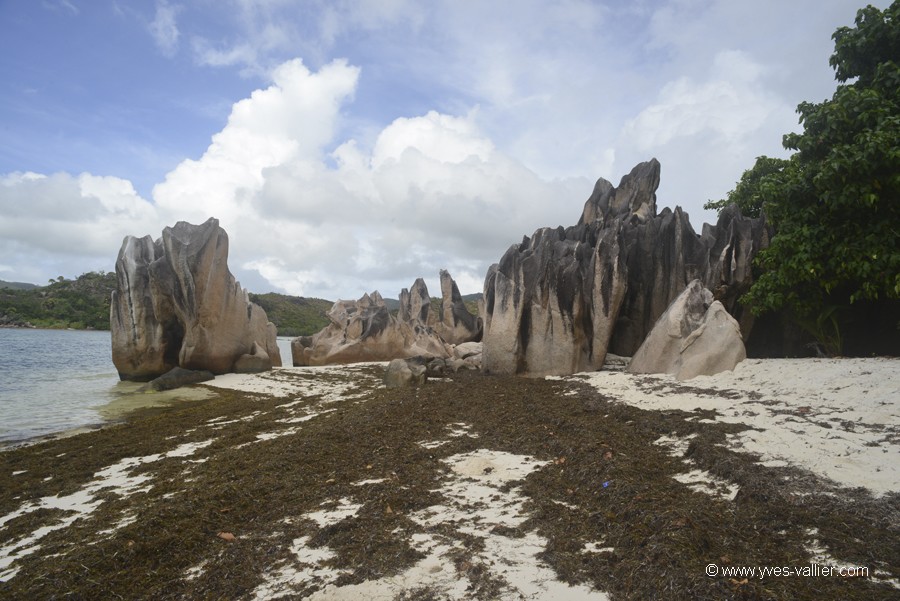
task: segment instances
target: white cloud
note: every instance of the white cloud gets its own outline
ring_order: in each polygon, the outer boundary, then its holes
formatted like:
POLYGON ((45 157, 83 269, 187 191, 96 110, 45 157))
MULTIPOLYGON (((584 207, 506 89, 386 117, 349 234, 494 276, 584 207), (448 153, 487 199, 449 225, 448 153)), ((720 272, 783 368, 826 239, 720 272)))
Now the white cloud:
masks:
POLYGON ((667 206, 682 205, 692 216, 692 224, 698 232, 703 221, 714 221, 716 214, 700 209, 705 201, 723 197, 744 170, 750 168, 757 155, 783 156, 784 152, 780 147, 780 135, 796 127, 795 108, 763 85, 768 70, 742 51, 724 50, 715 56, 704 80, 684 76, 663 85, 655 101, 625 123, 619 136, 617 147, 624 150, 617 156, 616 169, 625 172, 636 162, 652 155, 659 159, 663 168, 659 193, 660 202, 667 206))
POLYGON ((217 67, 218 95, 247 88, 247 80, 228 79, 238 73, 260 79, 259 89, 230 107, 230 115, 201 154, 194 150, 154 188, 151 203, 138 197, 125 179, 89 176, 10 174, 0 189, 0 262, 8 266, 49 259, 58 251, 75 257, 104 250, 110 264, 123 234, 158 234, 163 225, 217 216, 231 236, 232 267, 246 284, 268 282, 292 292, 325 297, 357 296, 376 287, 389 296, 418 277, 435 278, 438 268, 448 268, 466 292, 479 289, 487 265, 499 259, 505 249, 538 227, 574 224, 597 176, 616 182, 638 162, 656 156, 663 163, 659 207, 680 204, 690 211, 699 230, 702 202, 724 195, 758 154, 780 155, 781 135, 797 127, 796 103, 826 97, 835 86, 827 63, 834 27, 852 22, 853 12, 840 0, 761 0, 755 4, 719 0, 636 0, 627 4, 586 0, 532 0, 485 2, 394 0, 342 0, 298 3, 288 0, 230 0, 211 23, 205 3, 176 5, 159 0, 153 33, 160 50, 194 63, 183 68, 217 67), (192 53, 177 52, 182 41, 189 42, 192 53))
POLYGON ((0 178, 0 211, 3 215, 0 225, 0 254, 6 262, 17 266, 17 277, 22 280, 40 282, 60 274, 71 277, 93 269, 111 270, 124 234, 142 232, 149 227, 159 231, 162 225, 152 204, 138 196, 130 182, 114 177, 101 177, 85 174, 76 177, 61 173, 48 176, 34 173, 12 173, 0 178))
POLYGON ((179 7, 170 5, 166 0, 157 0, 155 18, 149 25, 150 32, 157 46, 163 55, 171 58, 177 53, 179 42, 180 33, 177 24, 176 19, 179 7))
POLYGON ((736 51, 724 51, 717 55, 708 81, 699 83, 685 76, 668 83, 661 89, 657 102, 643 109, 637 116, 626 123, 622 132, 623 140, 643 151, 653 151, 676 139, 708 132, 720 138, 722 144, 739 144, 746 135, 762 127, 773 114, 780 112, 794 113, 792 109, 770 95, 759 83, 763 69, 743 53, 736 51))
POLYGON ((546 182, 516 161, 499 152, 475 124, 474 113, 456 117, 432 111, 422 116, 398 118, 379 133, 371 149, 361 148, 356 140, 337 140, 342 107, 351 101, 361 72, 344 61, 335 61, 312 73, 297 59, 280 65, 272 74, 272 85, 235 104, 224 130, 217 133, 201 159, 184 161, 154 189, 154 201, 169 221, 184 219, 196 223, 215 215, 231 236, 232 265, 255 273, 290 293, 327 297, 359 295, 376 287, 391 297, 421 276, 435 275, 445 267, 466 285, 481 284, 487 266, 498 259, 509 244, 547 222, 574 222, 590 186, 586 180, 546 182))
POLYGON ((57 11, 61 9, 69 12, 73 15, 78 15, 80 12, 79 8, 70 0, 42 0, 42 7, 52 10, 57 11))

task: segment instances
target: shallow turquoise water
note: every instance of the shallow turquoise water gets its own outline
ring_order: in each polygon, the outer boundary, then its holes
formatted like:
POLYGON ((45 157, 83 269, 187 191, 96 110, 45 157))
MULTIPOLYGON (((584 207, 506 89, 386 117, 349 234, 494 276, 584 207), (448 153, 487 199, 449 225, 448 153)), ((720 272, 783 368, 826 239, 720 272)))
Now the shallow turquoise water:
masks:
POLYGON ((0 441, 11 441, 99 423, 103 421, 94 407, 108 403, 112 398, 119 379, 111 360, 110 332, 54 330, 0 329, 0 441))
MULTIPOLYGON (((134 402, 139 384, 119 381, 111 356, 111 340, 109 331, 92 331, 9 329, 0 329, 0 443, 6 443, 67 430, 102 424, 119 412, 117 408, 161 402, 174 402, 182 398, 196 398, 196 394, 175 391, 150 397, 142 393, 138 403, 134 402)), ((283 358, 290 365, 289 339, 278 339, 283 358)))

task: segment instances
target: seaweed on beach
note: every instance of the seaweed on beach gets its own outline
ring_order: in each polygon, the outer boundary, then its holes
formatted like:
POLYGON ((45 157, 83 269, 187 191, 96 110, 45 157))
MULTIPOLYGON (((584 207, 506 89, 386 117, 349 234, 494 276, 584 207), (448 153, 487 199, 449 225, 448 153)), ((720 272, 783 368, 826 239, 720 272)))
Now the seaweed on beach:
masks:
MULTIPOLYGON (((617 599, 875 599, 898 592, 878 578, 718 578, 705 575, 705 566, 776 566, 809 564, 811 536, 845 562, 881 570, 887 578, 900 578, 900 494, 874 498, 864 491, 839 488, 798 469, 763 467, 751 456, 727 450, 724 438, 744 426, 685 419, 708 414, 681 411, 649 412, 617 403, 581 382, 492 376, 466 372, 416 388, 388 390, 378 385, 381 367, 319 372, 319 384, 353 382, 345 400, 327 401, 316 394, 270 395, 219 390, 213 399, 137 412, 121 425, 0 453, 0 517, 47 496, 76 493, 106 467, 130 457, 161 457, 136 466, 129 474, 149 476, 148 486, 124 496, 101 490, 97 510, 39 540, 40 550, 13 563, 19 573, 0 585, 0 598, 248 599, 265 580, 294 561, 290 549, 296 539, 334 554, 324 564, 340 574, 337 585, 356 584, 402 573, 423 557, 409 540, 415 534, 437 534, 457 542, 451 561, 458 575, 470 582, 470 599, 498 597, 506 584, 477 562, 480 540, 440 525, 431 531, 408 517, 441 502, 436 486, 449 471, 442 459, 484 448, 533 457, 547 464, 514 486, 526 496, 527 521, 516 528, 500 528, 491 535, 515 539, 535 530, 548 541, 540 557, 564 582, 591 586, 617 599), (733 501, 708 495, 672 479, 687 470, 684 461, 740 487, 733 501), (304 517, 341 499, 361 506, 352 518, 321 527, 304 517), (665 435, 691 438, 684 456, 673 456, 652 442, 665 435), (190 443, 207 443, 188 457, 165 456, 173 447, 190 443), (468 423, 472 436, 445 437, 448 424, 468 423), (444 437, 445 444, 430 448, 417 443, 444 437), (316 417, 289 425, 298 412, 316 417)), ((60 512, 34 511, 16 518, 0 531, 0 541, 58 522, 60 512)), ((284 593, 299 599, 320 589, 322 582, 310 580, 285 586, 284 593)), ((398 594, 404 600, 444 599, 440 591, 419 586, 398 594)), ((298 371, 282 370, 280 378, 310 378, 298 371)))

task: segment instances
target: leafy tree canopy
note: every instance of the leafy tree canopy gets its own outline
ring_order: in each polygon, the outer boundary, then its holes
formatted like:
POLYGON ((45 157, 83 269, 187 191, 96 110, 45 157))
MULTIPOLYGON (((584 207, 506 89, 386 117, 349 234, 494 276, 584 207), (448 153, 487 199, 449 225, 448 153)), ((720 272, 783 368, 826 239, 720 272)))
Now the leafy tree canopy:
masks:
POLYGON ((757 313, 787 309, 834 354, 841 353, 841 314, 856 302, 900 299, 900 97, 900 0, 883 11, 870 6, 858 11, 854 27, 841 27, 834 33, 835 51, 830 60, 839 83, 831 99, 820 103, 803 102, 798 106, 803 132, 784 135, 783 146, 796 152, 787 160, 760 157, 724 201, 707 203, 710 208, 721 208, 731 200, 753 215, 761 209, 776 230, 770 246, 758 255, 762 274, 743 300, 757 313))
POLYGON ((744 216, 759 217, 763 206, 763 198, 761 189, 764 178, 781 173, 789 162, 783 159, 760 156, 752 168, 745 171, 734 189, 726 194, 726 198, 715 201, 711 200, 704 205, 704 209, 720 211, 731 204, 736 204, 744 216))

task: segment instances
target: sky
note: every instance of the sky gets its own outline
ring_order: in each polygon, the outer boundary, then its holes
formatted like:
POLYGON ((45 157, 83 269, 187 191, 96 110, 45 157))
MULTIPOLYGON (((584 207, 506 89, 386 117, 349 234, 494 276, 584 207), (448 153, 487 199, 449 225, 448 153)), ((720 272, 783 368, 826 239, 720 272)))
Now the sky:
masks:
POLYGON ((723 197, 759 155, 786 157, 781 136, 799 129, 796 105, 829 99, 836 86, 829 63, 834 29, 851 25, 861 3, 845 0, 241 0, 0 0, 0 280, 42 283, 59 276, 73 278, 87 271, 112 271, 125 235, 159 237, 166 226, 216 217, 229 236, 229 268, 247 290, 352 300, 373 289, 394 298, 419 277, 439 296, 438 271, 447 268, 464 294, 481 291, 486 271, 512 245, 539 228, 575 225, 598 177, 616 183, 638 163, 656 157, 662 166, 657 208, 682 206, 696 231, 716 218, 702 204, 723 197))

